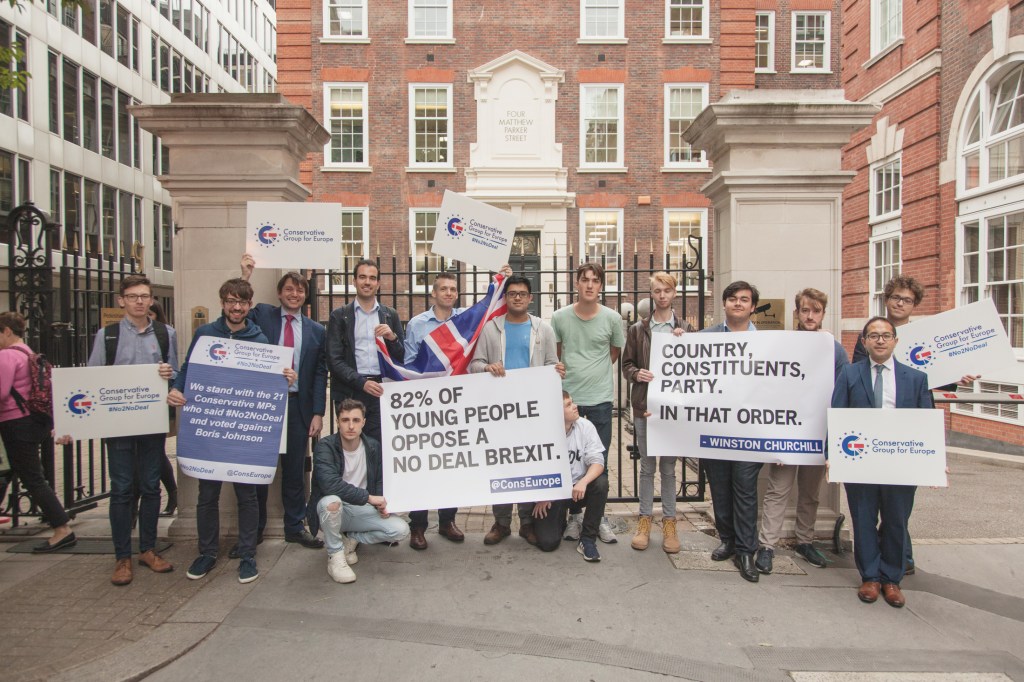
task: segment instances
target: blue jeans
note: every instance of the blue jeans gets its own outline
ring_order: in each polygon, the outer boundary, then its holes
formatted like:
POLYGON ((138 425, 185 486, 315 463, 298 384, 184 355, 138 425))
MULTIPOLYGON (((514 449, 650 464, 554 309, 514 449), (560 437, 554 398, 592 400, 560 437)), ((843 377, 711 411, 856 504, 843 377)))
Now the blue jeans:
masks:
POLYGON ((363 544, 393 543, 403 541, 409 534, 409 526, 402 518, 392 514, 386 518, 382 518, 376 509, 370 505, 359 505, 345 504, 338 496, 324 496, 317 504, 317 509, 328 555, 332 555, 343 550, 342 533, 347 533, 349 537, 363 544), (340 503, 340 510, 332 512, 326 508, 333 503, 340 503))
POLYGON ((612 432, 612 402, 606 402, 591 406, 577 405, 580 416, 588 419, 594 426, 604 447, 604 463, 606 472, 608 467, 608 458, 612 432))
POLYGON ((917 486, 845 483, 854 537, 854 558, 863 582, 874 581, 899 585, 904 575, 908 539, 907 525, 913 506, 917 486))
POLYGON ((111 491, 109 507, 109 518, 116 559, 131 558, 133 484, 137 473, 140 499, 138 517, 140 553, 153 549, 156 544, 158 518, 160 509, 160 474, 166 434, 155 434, 105 439, 111 491))
POLYGON ((652 457, 647 455, 647 419, 643 417, 634 417, 634 440, 641 453, 639 479, 639 515, 644 516, 651 516, 653 512, 654 484, 654 475, 656 468, 661 470, 661 502, 664 517, 674 518, 676 513, 676 457, 652 457))
MULTIPOLYGON (((221 481, 200 479, 196 515, 199 553, 217 558, 219 545, 219 501, 222 485, 221 481)), ((259 519, 258 503, 256 493, 258 485, 232 482, 237 502, 238 534, 238 555, 243 558, 251 558, 255 556, 257 541, 257 530, 259 519)))

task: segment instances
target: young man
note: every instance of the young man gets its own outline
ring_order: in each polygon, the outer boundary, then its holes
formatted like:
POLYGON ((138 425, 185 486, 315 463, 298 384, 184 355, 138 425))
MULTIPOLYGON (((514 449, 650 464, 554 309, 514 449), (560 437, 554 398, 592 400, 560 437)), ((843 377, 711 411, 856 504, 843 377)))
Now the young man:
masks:
POLYGON ((537 540, 537 546, 544 551, 553 551, 560 545, 570 507, 585 507, 585 511, 577 550, 587 562, 597 562, 601 560, 596 544, 600 521, 604 514, 608 496, 608 478, 605 474, 604 459, 604 446, 594 426, 589 421, 580 419, 580 412, 567 391, 563 391, 563 413, 573 485, 570 499, 536 502, 532 512, 537 540))
MULTIPOLYGON (((240 340, 253 343, 269 343, 262 331, 247 318, 254 292, 251 285, 242 278, 227 280, 220 288, 219 295, 222 306, 222 316, 213 322, 202 326, 196 330, 186 358, 190 357, 196 342, 203 336, 240 340)), ((198 479, 199 490, 196 514, 198 541, 200 555, 194 560, 186 574, 189 579, 202 579, 216 564, 219 544, 219 499, 222 481, 198 479)), ((247 583, 255 580, 260 576, 255 561, 259 518, 256 484, 233 482, 238 508, 238 553, 240 560, 238 582, 247 583)), ((170 405, 180 407, 187 403, 183 392, 187 384, 188 359, 182 366, 167 400, 170 405)), ((290 385, 294 385, 297 375, 291 367, 282 370, 290 385)))
POLYGON ((386 500, 383 496, 382 456, 380 443, 364 434, 365 406, 361 401, 345 399, 338 409, 338 432, 318 441, 314 453, 314 465, 310 504, 316 511, 326 542, 328 557, 328 574, 338 583, 351 583, 357 579, 351 567, 358 559, 356 552, 357 544, 398 543, 410 534, 408 524, 401 518, 388 514, 386 500))
MULTIPOLYGON (((166 432, 145 435, 105 439, 111 490, 109 517, 117 564, 110 582, 119 586, 129 584, 133 579, 131 556, 133 482, 137 472, 140 497, 138 516, 140 563, 158 573, 172 572, 173 566, 155 553, 160 502, 159 484, 166 432)), ((87 366, 158 364, 160 378, 170 381, 175 378, 178 363, 176 334, 173 328, 151 320, 148 313, 153 299, 150 280, 143 275, 130 275, 121 282, 117 304, 125 310, 125 316, 115 328, 104 328, 97 332, 87 366), (114 349, 113 358, 107 356, 110 346, 114 349)))
POLYGON ((403 328, 397 312, 393 308, 380 304, 377 298, 379 287, 379 269, 373 261, 362 259, 356 265, 352 274, 353 285, 356 289, 356 300, 331 312, 327 333, 327 361, 331 376, 331 394, 336 407, 346 398, 355 398, 367 407, 365 432, 379 442, 381 435, 381 420, 379 400, 383 393, 380 365, 377 353, 376 337, 383 337, 391 357, 400 364, 404 357, 403 328))
MULTIPOLYGON (((552 316, 551 325, 555 333, 559 356, 566 368, 565 387, 579 404, 579 413, 594 425, 604 446, 604 462, 606 469, 612 429, 612 405, 614 398, 613 367, 625 342, 621 316, 613 310, 600 304, 600 295, 605 283, 604 269, 600 264, 587 262, 580 265, 576 270, 577 300, 573 305, 557 310, 552 316)), ((565 540, 577 540, 580 536, 582 517, 578 510, 574 510, 566 530, 565 540)), ((607 543, 617 542, 608 520, 602 517, 600 527, 600 539, 607 543)))
MULTIPOLYGON (((743 578, 751 582, 758 582, 759 576, 755 563, 754 554, 758 548, 757 521, 757 481, 762 463, 711 459, 702 459, 711 491, 716 527, 721 543, 711 554, 712 561, 723 561, 732 557, 743 578)), ((727 285, 722 295, 726 321, 701 331, 711 333, 757 331, 750 319, 759 300, 758 289, 745 281, 737 281, 727 285)))
MULTIPOLYGON (((532 299, 530 279, 520 276, 512 276, 507 280, 505 292, 507 313, 488 322, 481 333, 469 369, 471 373, 488 372, 496 377, 504 377, 507 370, 552 365, 563 379, 566 369, 558 360, 556 343, 553 331, 549 325, 528 312, 532 299)), ((484 539, 486 545, 497 544, 510 535, 513 504, 500 504, 493 507, 494 523, 484 539)), ((532 517, 533 503, 521 504, 517 504, 520 523, 519 535, 532 545, 538 544, 532 517)))
POLYGON ((650 368, 651 333, 669 333, 677 335, 694 330, 689 323, 677 319, 672 307, 676 293, 677 279, 669 273, 660 270, 651 276, 650 283, 653 308, 649 319, 640 319, 629 328, 621 366, 623 377, 631 383, 631 404, 633 412, 634 440, 640 452, 639 497, 639 516, 637 529, 631 544, 634 550, 645 550, 649 545, 653 508, 655 468, 660 469, 661 477, 662 525, 662 550, 668 553, 679 553, 680 545, 676 528, 676 457, 648 456, 646 433, 647 396, 648 384, 655 378, 650 368))
MULTIPOLYGON (((797 553, 813 566, 824 569, 827 565, 826 557, 813 546, 815 524, 819 502, 819 495, 824 473, 824 465, 811 465, 791 466, 775 465, 769 467, 762 507, 760 542, 755 564, 761 574, 770 574, 773 569, 774 550, 780 540, 786 509, 794 484, 798 485, 798 494, 796 523, 797 553)), ((828 301, 827 294, 813 288, 806 288, 795 295, 795 312, 798 331, 820 331, 828 301)), ((836 379, 849 362, 844 348, 838 341, 834 341, 834 371, 836 379)))
MULTIPOLYGON (((323 326, 302 314, 309 288, 307 279, 299 272, 288 272, 276 283, 280 306, 258 303, 250 309, 248 316, 263 332, 272 343, 294 348, 293 368, 297 373, 299 380, 289 388, 287 418, 287 442, 281 458, 280 480, 286 542, 298 543, 308 548, 317 549, 323 546, 323 542, 311 535, 303 524, 306 514, 305 464, 310 438, 318 437, 322 430, 326 404, 327 371, 326 364, 326 333, 323 326)), ((256 489, 259 508, 258 544, 263 535, 267 520, 266 505, 269 486, 260 486, 256 489)), ((241 261, 242 279, 249 281, 256 263, 250 254, 244 254, 241 261)))
MULTIPOLYGON (((881 592, 887 603, 896 608, 904 606, 905 599, 900 589, 900 582, 905 573, 906 546, 909 541, 907 523, 912 510, 916 486, 845 483, 854 537, 854 557, 862 582, 857 595, 865 603, 874 603, 881 592)), ((896 362, 892 357, 897 341, 896 325, 882 317, 873 317, 865 326, 861 336, 867 351, 868 357, 845 368, 837 380, 831 403, 832 408, 930 409, 934 406, 924 373, 896 362)))

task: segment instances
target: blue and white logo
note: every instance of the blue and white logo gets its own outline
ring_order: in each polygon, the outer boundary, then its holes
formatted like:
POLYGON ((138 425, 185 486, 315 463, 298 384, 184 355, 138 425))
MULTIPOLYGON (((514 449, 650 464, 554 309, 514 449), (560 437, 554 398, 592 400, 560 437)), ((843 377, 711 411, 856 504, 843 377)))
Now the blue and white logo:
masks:
POLYGON ((208 354, 211 359, 219 363, 229 358, 229 349, 224 343, 214 342, 209 347, 208 354))
POLYGON ((907 358, 912 365, 918 368, 923 368, 929 366, 934 362, 935 358, 933 350, 928 344, 921 342, 916 342, 911 344, 909 351, 907 353, 907 358))
POLYGON ((65 401, 65 412, 75 419, 84 419, 92 412, 95 407, 96 403, 95 397, 88 391, 79 389, 70 392, 65 401))
POLYGON ((447 220, 446 227, 448 234, 454 238, 457 238, 461 236, 464 230, 464 226, 462 224, 462 218, 458 215, 453 215, 447 220))
POLYGON ((267 224, 258 228, 257 233, 257 238, 260 245, 269 248, 275 244, 280 234, 277 228, 272 224, 267 224))
POLYGON ((840 448, 845 456, 849 459, 854 460, 860 460, 863 456, 869 452, 867 441, 862 433, 855 433, 849 432, 840 437, 840 448))

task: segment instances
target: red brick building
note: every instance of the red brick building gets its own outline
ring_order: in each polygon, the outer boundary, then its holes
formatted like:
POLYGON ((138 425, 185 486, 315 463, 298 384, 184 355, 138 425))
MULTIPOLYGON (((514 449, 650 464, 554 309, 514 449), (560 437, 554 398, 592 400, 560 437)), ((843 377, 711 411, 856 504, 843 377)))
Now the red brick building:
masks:
MULTIPOLYGON (((975 390, 1020 393, 1024 385, 1024 38, 1024 4, 1019 0, 900 2, 896 0, 854 0, 843 7, 842 80, 848 100, 880 102, 883 107, 873 126, 856 135, 844 153, 844 166, 858 173, 844 194, 842 315, 844 340, 849 348, 866 318, 883 310, 881 288, 892 275, 903 271, 924 283, 927 295, 916 313, 931 314, 985 298, 992 298, 1014 346, 1018 363, 999 375, 984 376, 975 390)), ((1024 409, 1016 405, 958 405, 950 410, 949 425, 955 433, 952 442, 979 445, 978 437, 1000 442, 1012 450, 1024 445, 1024 409)))

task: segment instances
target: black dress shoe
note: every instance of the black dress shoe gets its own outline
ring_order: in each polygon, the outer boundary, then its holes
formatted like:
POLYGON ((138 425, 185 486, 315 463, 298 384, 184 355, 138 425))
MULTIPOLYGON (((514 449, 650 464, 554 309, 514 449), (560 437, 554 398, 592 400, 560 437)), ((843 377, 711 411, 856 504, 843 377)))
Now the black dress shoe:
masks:
POLYGON ((733 556, 733 561, 739 570, 741 577, 750 582, 759 582, 759 574, 753 555, 748 553, 740 553, 733 556))
POLYGON ((723 541, 712 553, 710 558, 714 561, 724 561, 726 560, 735 554, 735 544, 731 541, 723 541))
POLYGON ((761 547, 756 554, 755 566, 758 571, 763 574, 771 574, 773 569, 773 561, 774 553, 773 549, 766 547, 761 547))
POLYGON ((45 541, 33 547, 33 553, 47 553, 57 551, 64 548, 68 548, 74 546, 77 542, 77 538, 73 532, 56 542, 50 545, 49 541, 45 541))
POLYGON ((286 533, 285 537, 285 541, 291 543, 298 543, 307 548, 314 549, 320 549, 325 545, 322 541, 310 534, 308 530, 304 529, 297 533, 286 533))

